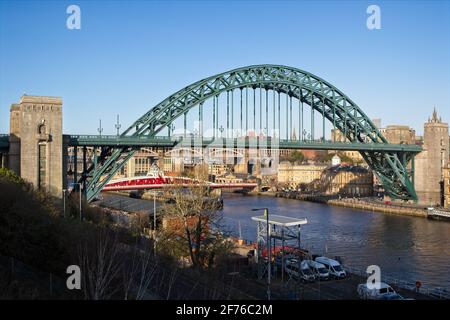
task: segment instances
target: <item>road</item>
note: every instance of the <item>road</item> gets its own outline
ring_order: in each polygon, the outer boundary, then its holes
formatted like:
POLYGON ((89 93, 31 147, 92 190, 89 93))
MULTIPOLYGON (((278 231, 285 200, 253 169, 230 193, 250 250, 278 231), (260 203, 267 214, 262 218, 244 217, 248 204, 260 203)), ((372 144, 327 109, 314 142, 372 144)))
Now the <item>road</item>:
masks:
MULTIPOLYGON (((154 205, 152 200, 146 200, 131 198, 122 195, 110 193, 102 193, 103 199, 95 202, 98 205, 125 211, 132 212, 144 212, 149 214, 153 214, 153 207, 154 205)), ((156 201, 156 207, 157 213, 162 204, 160 201, 156 201)))

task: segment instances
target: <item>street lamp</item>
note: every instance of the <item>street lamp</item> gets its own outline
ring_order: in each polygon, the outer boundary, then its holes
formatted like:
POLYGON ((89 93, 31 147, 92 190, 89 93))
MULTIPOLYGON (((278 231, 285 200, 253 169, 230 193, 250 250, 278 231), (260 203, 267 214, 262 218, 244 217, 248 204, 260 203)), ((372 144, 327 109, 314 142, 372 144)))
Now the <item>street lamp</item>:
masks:
POLYGON ((271 239, 270 235, 269 218, 269 212, 268 208, 255 208, 251 210, 253 211, 257 211, 264 210, 264 215, 266 218, 266 225, 267 241, 268 261, 267 283, 267 297, 269 301, 270 299, 270 293, 271 273, 271 239))
POLYGON ((153 220, 154 218, 153 225, 154 225, 153 236, 154 253, 155 259, 156 257, 156 230, 157 226, 156 221, 156 191, 153 191, 153 220))
POLYGON ((101 122, 101 119, 99 119, 99 128, 97 130, 99 133, 100 137, 101 137, 103 130, 101 122))
POLYGON ((78 185, 79 197, 79 213, 80 223, 82 220, 82 193, 81 188, 82 184, 80 183, 73 183, 74 187, 76 185, 78 185))
POLYGON ((175 125, 173 124, 169 124, 168 127, 168 133, 169 137, 171 137, 171 133, 175 130, 175 125))
POLYGON ((119 131, 121 127, 119 120, 119 115, 117 115, 117 124, 116 122, 115 127, 117 131, 117 136, 119 136, 119 131))
POLYGON ((66 195, 66 191, 68 190, 64 189, 62 190, 63 192, 63 216, 65 219, 66 215, 66 201, 65 203, 66 195))

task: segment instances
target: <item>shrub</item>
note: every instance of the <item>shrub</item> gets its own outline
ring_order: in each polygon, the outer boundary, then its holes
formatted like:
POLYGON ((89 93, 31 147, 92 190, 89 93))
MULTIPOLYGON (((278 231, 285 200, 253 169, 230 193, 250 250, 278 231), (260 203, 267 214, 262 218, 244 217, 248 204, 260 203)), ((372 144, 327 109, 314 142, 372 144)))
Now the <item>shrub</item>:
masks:
POLYGON ((12 182, 13 183, 19 185, 23 187, 27 185, 27 183, 19 176, 11 170, 10 170, 6 168, 0 168, 0 180, 12 182))

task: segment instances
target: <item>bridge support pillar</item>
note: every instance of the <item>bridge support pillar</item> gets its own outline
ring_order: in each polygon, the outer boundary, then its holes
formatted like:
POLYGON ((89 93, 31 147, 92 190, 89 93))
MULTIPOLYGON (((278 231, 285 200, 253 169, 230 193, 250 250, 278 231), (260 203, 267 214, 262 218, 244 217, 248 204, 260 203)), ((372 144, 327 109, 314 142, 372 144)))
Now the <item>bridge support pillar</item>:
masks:
POLYGON ((10 112, 10 142, 11 168, 25 180, 31 183, 37 188, 44 190, 56 197, 61 198, 63 185, 63 146, 62 123, 62 99, 58 97, 38 96, 29 96, 25 95, 20 98, 19 103, 11 105, 10 112))

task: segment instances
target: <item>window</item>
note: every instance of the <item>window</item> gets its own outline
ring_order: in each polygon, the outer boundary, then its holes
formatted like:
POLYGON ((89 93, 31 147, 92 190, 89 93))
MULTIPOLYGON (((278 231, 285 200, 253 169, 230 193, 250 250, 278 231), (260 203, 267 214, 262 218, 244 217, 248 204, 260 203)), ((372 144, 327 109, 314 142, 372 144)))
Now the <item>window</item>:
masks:
POLYGON ((46 126, 44 124, 40 124, 42 125, 39 125, 38 129, 38 133, 41 134, 45 134, 46 132, 46 126))
POLYGON ((320 268, 318 269, 319 273, 324 274, 328 273, 328 270, 325 268, 320 268))
POLYGON ((39 144, 38 149, 39 173, 38 180, 38 184, 39 188, 45 188, 46 184, 46 145, 44 144, 39 144))
POLYGON ((340 265, 336 265, 335 267, 334 265, 334 270, 338 272, 342 271, 342 269, 340 265))

